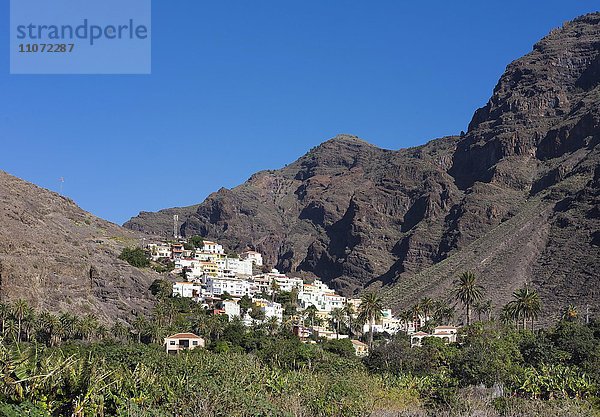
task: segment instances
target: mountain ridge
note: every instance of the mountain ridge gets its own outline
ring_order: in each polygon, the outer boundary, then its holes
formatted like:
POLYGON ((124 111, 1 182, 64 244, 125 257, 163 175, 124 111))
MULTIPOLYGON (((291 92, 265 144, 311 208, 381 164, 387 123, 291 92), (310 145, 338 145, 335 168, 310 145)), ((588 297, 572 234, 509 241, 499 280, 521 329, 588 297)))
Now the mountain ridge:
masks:
MULTIPOLYGON (((514 260, 523 264, 514 277, 500 266, 470 265, 476 272, 487 275, 490 283, 503 283, 488 295, 501 302, 509 298, 512 289, 528 281, 546 296, 550 310, 558 310, 566 292, 584 302, 598 302, 598 295, 581 283, 598 278, 600 256, 593 233, 599 228, 597 212, 593 210, 597 197, 597 186, 593 179, 599 162, 600 124, 600 13, 592 13, 566 23, 536 43, 531 52, 508 65, 486 105, 475 111, 466 133, 433 140, 418 147, 396 150, 381 149, 352 135, 340 135, 323 143, 281 170, 259 171, 238 187, 216 191, 199 205, 179 209, 182 235, 200 234, 221 241, 233 249, 253 248, 263 252, 268 263, 286 272, 308 273, 317 275, 348 296, 368 287, 395 286, 454 256, 517 215, 534 199, 540 199, 548 211, 546 219, 531 218, 533 230, 545 230, 535 242, 503 236, 507 242, 517 242, 514 251, 528 255, 514 260), (566 248, 562 267, 557 259, 560 241, 566 248), (568 269, 577 270, 578 277, 570 281, 568 269), (569 240, 568 234, 578 237, 579 242, 569 240)), ((131 218, 124 227, 155 233, 169 233, 161 225, 173 223, 166 217, 171 211, 131 218)), ((441 281, 439 294, 443 294, 449 284, 450 277, 441 281)), ((389 300, 400 307, 408 302, 400 296, 389 300)), ((424 295, 414 290, 414 297, 424 295)))

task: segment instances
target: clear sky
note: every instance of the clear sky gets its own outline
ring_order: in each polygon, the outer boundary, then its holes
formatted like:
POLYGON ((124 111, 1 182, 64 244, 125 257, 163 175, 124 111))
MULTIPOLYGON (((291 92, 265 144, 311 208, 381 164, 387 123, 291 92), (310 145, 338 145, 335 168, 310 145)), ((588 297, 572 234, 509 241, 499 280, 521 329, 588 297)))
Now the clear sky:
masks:
MULTIPOLYGON (((199 203, 211 192, 243 182, 255 171, 280 167, 298 158, 312 147, 340 133, 352 133, 383 148, 396 149, 421 144, 433 138, 465 131, 474 110, 485 104, 507 63, 530 51, 534 42, 567 20, 595 10, 593 1, 490 1, 306 0, 183 0, 177 1, 153 0, 152 75, 79 76, 71 75, 37 76, 9 75, 9 53, 0 53, 0 169, 58 192, 60 176, 65 178, 63 193, 96 215, 120 224, 140 212, 199 203)), ((0 45, 8 45, 8 0, 1 1, 0 45)))

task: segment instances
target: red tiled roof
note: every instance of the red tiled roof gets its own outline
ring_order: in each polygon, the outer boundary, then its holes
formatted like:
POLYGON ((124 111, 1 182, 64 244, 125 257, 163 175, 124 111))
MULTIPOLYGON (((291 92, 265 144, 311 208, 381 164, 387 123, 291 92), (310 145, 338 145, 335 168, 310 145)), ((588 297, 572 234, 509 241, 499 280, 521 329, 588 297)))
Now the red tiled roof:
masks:
POLYGON ((421 331, 418 332, 413 334, 413 336, 429 336, 429 334, 421 331))
POLYGON ((167 339, 201 339, 203 338, 192 333, 178 333, 171 336, 167 337, 167 339))

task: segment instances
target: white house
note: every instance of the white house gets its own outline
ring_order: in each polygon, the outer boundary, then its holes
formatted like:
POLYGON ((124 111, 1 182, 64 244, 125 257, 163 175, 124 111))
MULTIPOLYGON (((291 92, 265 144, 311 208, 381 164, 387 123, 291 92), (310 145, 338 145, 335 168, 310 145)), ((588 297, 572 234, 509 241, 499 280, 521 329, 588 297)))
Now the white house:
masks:
POLYGON ((219 244, 215 242, 209 241, 203 241, 203 246, 201 251, 207 253, 219 254, 223 254, 225 253, 222 245, 219 244))
POLYGON ((259 307, 265 314, 265 321, 274 316, 280 324, 283 320, 283 308, 281 304, 267 300, 261 299, 252 299, 253 303, 259 307))
POLYGON ((216 260, 215 264, 216 263, 219 269, 219 274, 223 276, 252 276, 252 262, 249 260, 244 260, 237 258, 225 257, 216 260))
POLYGON ((166 258, 170 259, 172 255, 171 248, 170 244, 160 243, 158 244, 148 244, 147 247, 150 253, 151 258, 153 261, 157 261, 162 258, 166 258))
POLYGON ((410 335, 411 339, 411 347, 421 346, 424 338, 431 337, 435 337, 441 339, 446 344, 451 343, 455 343, 457 340, 457 334, 458 328, 453 326, 439 326, 434 329, 432 333, 426 333, 422 331, 410 335))
POLYGON ((164 344, 166 348, 166 352, 169 354, 177 354, 184 350, 192 350, 196 348, 203 347, 205 346, 205 341, 203 338, 192 333, 178 333, 167 337, 164 340, 164 344))
POLYGON ((219 309, 215 311, 215 313, 224 314, 228 316, 230 321, 235 317, 241 317, 241 312, 239 304, 233 300, 224 300, 219 303, 219 309))
MULTIPOLYGON (((391 309, 384 309, 382 312, 382 317, 376 321, 373 327, 373 333, 382 333, 386 332, 393 335, 394 334, 406 327, 400 319, 393 317, 391 309)), ((363 332, 368 332, 370 328, 369 324, 367 322, 363 327, 363 332)))
POLYGON ((338 295, 320 280, 316 280, 311 284, 304 284, 298 296, 298 299, 302 308, 306 308, 313 304, 320 312, 330 313, 335 308, 343 308, 346 302, 346 298, 338 295))
POLYGON ((363 357, 368 355, 369 351, 368 345, 358 340, 351 340, 353 346, 355 351, 356 356, 363 357))
POLYGON ((242 279, 227 277, 219 277, 207 276, 204 278, 206 286, 206 292, 216 296, 220 296, 227 293, 233 297, 241 297, 245 295, 251 296, 251 283, 242 279))
POLYGON ((262 255, 258 252, 249 250, 244 252, 240 254, 240 258, 244 260, 250 260, 254 265, 259 266, 263 266, 263 260, 262 255))
POLYGON ((186 268, 187 272, 187 276, 193 278, 199 278, 205 275, 205 269, 204 267, 206 263, 198 260, 194 258, 183 258, 175 260, 175 267, 179 269, 186 268))
POLYGON ((178 296, 184 298, 200 298, 203 293, 202 286, 200 283, 192 282, 177 282, 173 284, 173 296, 178 296))
POLYGON ((303 285, 303 281, 301 278, 287 277, 286 275, 277 273, 277 274, 272 273, 268 274, 276 284, 280 291, 290 292, 295 289, 299 292, 302 290, 303 285))

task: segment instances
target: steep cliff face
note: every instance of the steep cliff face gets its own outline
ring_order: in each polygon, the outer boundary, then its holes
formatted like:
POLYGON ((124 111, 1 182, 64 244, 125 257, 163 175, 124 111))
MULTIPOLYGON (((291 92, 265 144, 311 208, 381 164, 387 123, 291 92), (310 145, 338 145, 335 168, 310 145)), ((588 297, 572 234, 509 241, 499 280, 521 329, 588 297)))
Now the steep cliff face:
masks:
MULTIPOLYGON (((600 277, 598 245, 598 176, 600 131, 600 13, 594 13, 569 22, 537 43, 531 53, 509 65, 486 106, 476 111, 466 135, 438 139, 420 147, 395 151, 379 149, 353 136, 342 135, 324 143, 283 169, 256 173, 247 182, 231 190, 221 189, 198 206, 176 209, 185 220, 181 231, 186 235, 199 234, 220 240, 235 249, 251 247, 265 253, 267 262, 285 271, 311 271, 348 295, 369 285, 376 287, 384 285, 389 302, 402 306, 425 294, 444 296, 454 276, 467 268, 480 273, 497 303, 507 300, 512 290, 526 282, 538 287, 554 310, 569 297, 578 296, 581 302, 599 302, 600 296, 589 287, 600 277)), ((126 223, 125 227, 164 234, 165 213, 145 214, 126 223)))
POLYGON ((141 236, 106 221, 99 219, 77 207, 71 200, 0 171, 0 301, 5 302, 21 298, 27 300, 33 307, 55 311, 68 311, 76 313, 93 313, 103 320, 118 318, 131 319, 132 313, 145 311, 153 304, 148 289, 151 283, 159 275, 137 269, 117 259, 124 245, 137 245, 141 236))

